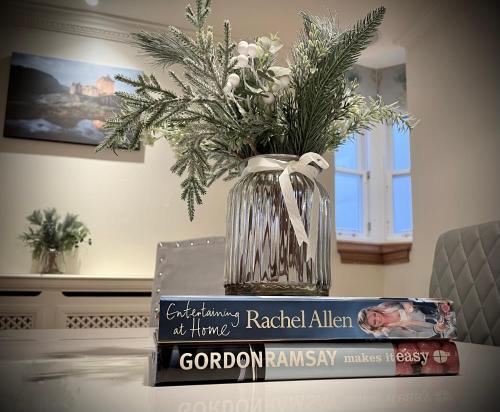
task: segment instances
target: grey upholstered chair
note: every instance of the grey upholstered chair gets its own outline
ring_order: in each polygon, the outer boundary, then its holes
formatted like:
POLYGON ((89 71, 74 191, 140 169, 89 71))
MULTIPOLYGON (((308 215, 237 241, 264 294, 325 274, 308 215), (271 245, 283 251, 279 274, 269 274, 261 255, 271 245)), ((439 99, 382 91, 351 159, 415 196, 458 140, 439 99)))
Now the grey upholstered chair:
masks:
POLYGON ((150 321, 150 326, 157 326, 157 313, 160 295, 224 295, 224 256, 225 244, 224 237, 208 237, 171 242, 160 242, 157 247, 155 274, 153 285, 150 321))
POLYGON ((457 314, 458 340, 482 344, 500 346, 500 220, 483 224, 452 230, 441 235, 437 242, 430 285, 430 297, 448 298, 453 300, 457 314))

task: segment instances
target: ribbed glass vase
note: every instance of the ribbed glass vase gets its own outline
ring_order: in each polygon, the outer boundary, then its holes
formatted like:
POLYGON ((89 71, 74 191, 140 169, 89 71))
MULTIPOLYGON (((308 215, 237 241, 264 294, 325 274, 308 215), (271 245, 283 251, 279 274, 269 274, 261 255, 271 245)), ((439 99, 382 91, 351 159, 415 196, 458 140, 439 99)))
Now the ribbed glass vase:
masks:
MULTIPOLYGON (((225 280, 225 290, 227 295, 328 295, 331 281, 330 266, 330 230, 331 222, 329 197, 327 191, 316 181, 320 194, 319 199, 319 224, 316 256, 306 262, 307 244, 299 245, 293 227, 290 222, 288 213, 279 183, 280 170, 248 173, 242 177, 231 190, 228 197, 226 233, 225 280)), ((305 228, 309 232, 312 217, 314 182, 302 174, 292 173, 290 179, 305 228)), ((297 156, 283 155, 265 155, 270 158, 286 161, 297 160, 297 156)))

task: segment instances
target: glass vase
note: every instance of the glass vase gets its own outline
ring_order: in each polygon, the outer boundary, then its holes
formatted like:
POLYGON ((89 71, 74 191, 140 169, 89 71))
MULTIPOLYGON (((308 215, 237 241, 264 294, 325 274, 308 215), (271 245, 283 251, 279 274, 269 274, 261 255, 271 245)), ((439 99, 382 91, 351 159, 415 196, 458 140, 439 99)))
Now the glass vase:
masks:
POLYGON ((59 274, 63 273, 63 266, 64 262, 63 257, 63 253, 57 250, 53 249, 47 249, 42 252, 39 263, 40 265, 40 274, 59 274))
MULTIPOLYGON (((331 224, 330 201, 327 191, 318 183, 298 173, 290 173, 290 180, 306 232, 310 233, 314 187, 315 182, 319 190, 319 203, 318 236, 316 253, 313 259, 306 260, 308 246, 304 243, 299 245, 286 208, 279 181, 281 169, 245 174, 230 191, 228 198, 226 233, 225 272, 225 292, 229 295, 308 295, 327 296, 331 285, 330 262, 330 228, 331 224)), ((297 160, 297 156, 283 155, 265 155, 270 158, 287 161, 297 160)))

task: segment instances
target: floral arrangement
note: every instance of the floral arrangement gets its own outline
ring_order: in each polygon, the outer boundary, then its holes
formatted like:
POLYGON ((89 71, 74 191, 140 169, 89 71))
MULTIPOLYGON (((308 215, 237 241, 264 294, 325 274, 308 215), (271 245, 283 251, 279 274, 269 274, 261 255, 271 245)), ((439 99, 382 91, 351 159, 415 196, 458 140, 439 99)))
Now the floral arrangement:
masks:
POLYGON ((174 148, 178 158, 171 171, 183 177, 181 197, 187 202, 189 217, 193 220, 195 204, 200 204, 208 186, 218 178, 230 179, 240 175, 240 163, 250 157, 262 154, 290 154, 298 156, 311 152, 321 154, 336 149, 353 134, 368 129, 381 122, 395 122, 403 128, 413 128, 414 120, 394 105, 384 105, 382 98, 366 99, 356 92, 357 85, 347 79, 346 74, 369 43, 382 21, 385 11, 383 7, 374 10, 348 30, 342 32, 333 17, 319 17, 302 12, 303 28, 293 48, 286 68, 275 63, 282 44, 277 36, 261 36, 251 41, 243 40, 236 44, 231 40, 231 24, 225 20, 222 42, 215 42, 212 27, 205 25, 210 9, 211 0, 197 0, 196 7, 186 6, 186 17, 196 30, 194 38, 171 25, 164 33, 141 32, 133 35, 133 43, 163 69, 178 65, 183 69, 182 77, 172 70, 167 73, 178 89, 174 91, 162 87, 154 75, 144 74, 133 80, 120 75, 116 79, 135 87, 135 94, 117 93, 120 99, 120 112, 106 121, 107 138, 97 149, 126 147, 134 148, 140 140, 150 144, 161 138, 166 138, 174 148))
POLYGON ((20 237, 23 242, 32 249, 32 257, 37 260, 46 252, 52 251, 59 252, 69 251, 79 246, 83 242, 87 242, 90 246, 91 240, 89 237, 90 233, 88 229, 83 223, 79 221, 77 215, 67 214, 62 221, 55 208, 50 208, 43 211, 35 210, 27 218, 30 224, 27 232, 23 232, 20 237))

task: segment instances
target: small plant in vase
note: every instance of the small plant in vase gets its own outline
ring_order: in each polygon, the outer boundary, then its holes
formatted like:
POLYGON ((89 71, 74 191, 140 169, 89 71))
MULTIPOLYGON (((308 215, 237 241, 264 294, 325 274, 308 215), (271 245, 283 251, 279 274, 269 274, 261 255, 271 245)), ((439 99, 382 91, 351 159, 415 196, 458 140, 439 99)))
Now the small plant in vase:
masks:
POLYGON ((40 273, 63 273, 60 267, 59 258, 63 258, 63 253, 77 248, 84 242, 91 244, 90 232, 86 226, 78 220, 78 216, 73 214, 67 214, 62 221, 55 208, 51 208, 43 210, 35 210, 27 218, 30 224, 27 231, 21 234, 20 238, 26 245, 32 249, 32 258, 40 263, 40 273))
POLYGON ((200 204, 207 188, 217 179, 240 178, 229 195, 228 206, 226 268, 226 292, 231 293, 260 293, 327 294, 330 285, 329 230, 330 220, 328 194, 316 181, 317 174, 328 166, 322 155, 337 148, 351 136, 383 122, 397 123, 401 128, 413 128, 413 119, 394 105, 384 105, 382 98, 366 99, 356 92, 357 84, 348 80, 347 73, 367 46, 382 21, 385 11, 383 7, 374 10, 350 29, 342 32, 333 17, 320 17, 302 13, 303 27, 286 67, 277 64, 277 57, 282 45, 276 36, 263 36, 232 43, 230 22, 224 22, 222 42, 215 43, 212 27, 206 25, 211 0, 198 0, 194 9, 188 4, 185 17, 195 28, 194 38, 171 26, 163 33, 138 33, 133 35, 133 43, 164 69, 177 65, 183 69, 182 76, 169 69, 169 76, 176 87, 175 91, 162 87, 154 75, 141 75, 136 80, 117 75, 117 79, 135 87, 135 94, 120 93, 120 112, 106 122, 107 139, 98 147, 114 149, 127 145, 132 149, 140 139, 150 144, 161 138, 168 139, 178 158, 171 171, 183 177, 181 197, 186 201, 190 220, 194 217, 195 204, 200 204))

